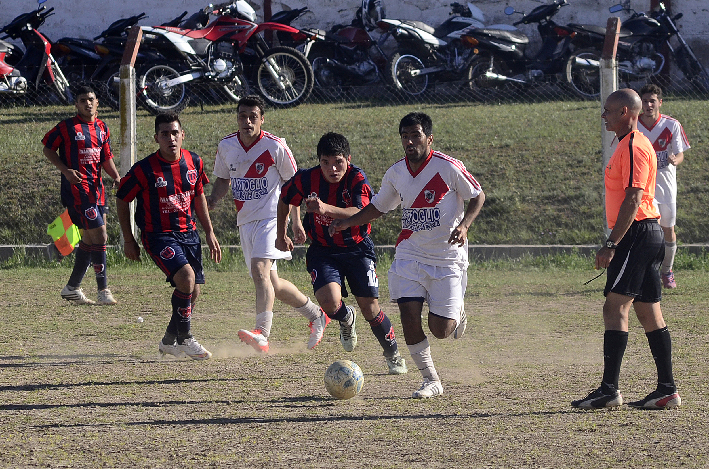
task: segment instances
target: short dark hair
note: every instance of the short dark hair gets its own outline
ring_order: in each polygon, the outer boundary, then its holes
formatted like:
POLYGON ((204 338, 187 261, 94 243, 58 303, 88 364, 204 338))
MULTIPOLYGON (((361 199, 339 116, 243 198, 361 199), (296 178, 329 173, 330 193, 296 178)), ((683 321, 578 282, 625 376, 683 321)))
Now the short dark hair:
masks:
POLYGON ((423 133, 427 136, 432 136, 432 128, 433 126, 431 118, 427 114, 420 112, 411 112, 402 118, 400 122, 399 129, 399 133, 401 134, 404 127, 419 125, 421 126, 423 133))
POLYGON ((176 121, 181 129, 183 127, 179 118, 179 114, 175 112, 163 112, 156 115, 155 120, 155 131, 156 135, 159 131, 160 124, 168 124, 176 121))
POLYGON ((242 106, 251 107, 258 107, 260 111, 262 117, 265 113, 265 102, 260 96, 256 95, 250 95, 243 97, 238 101, 237 106, 237 113, 241 105, 242 106))
POLYGON ((328 132, 321 137, 317 146, 317 155, 319 158, 323 156, 334 156, 341 155, 345 157, 350 156, 350 148, 349 143, 346 137, 340 134, 333 132, 328 132))
POLYGON ((75 103, 79 103, 79 96, 81 95, 94 94, 96 97, 96 93, 95 90, 90 86, 86 85, 82 85, 74 88, 74 99, 75 103))
POLYGON ((651 83, 647 83, 640 89, 639 94, 641 97, 645 94, 654 94, 656 95, 658 99, 662 99, 662 91, 661 87, 655 84, 651 83))

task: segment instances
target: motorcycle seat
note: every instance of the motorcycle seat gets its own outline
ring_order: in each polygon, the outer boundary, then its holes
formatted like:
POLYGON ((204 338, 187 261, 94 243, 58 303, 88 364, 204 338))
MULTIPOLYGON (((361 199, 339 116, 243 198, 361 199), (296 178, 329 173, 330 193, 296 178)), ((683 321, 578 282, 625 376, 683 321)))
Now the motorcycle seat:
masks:
MULTIPOLYGON (((580 32, 603 36, 605 37, 606 33, 606 28, 601 26, 587 24, 583 24, 569 23, 568 26, 573 29, 580 32)), ((633 34, 625 29, 621 28, 619 35, 619 37, 627 37, 633 34)))
POLYGON ((529 44, 529 39, 526 35, 519 31, 488 28, 477 28, 473 30, 476 33, 485 35, 503 40, 509 42, 519 44, 529 44))
POLYGON ((328 32, 322 31, 324 35, 325 40, 327 41, 343 43, 349 43, 350 41, 351 40, 338 34, 334 32, 328 32))
POLYGON ((414 27, 423 31, 430 34, 434 35, 436 29, 420 21, 410 20, 401 20, 401 23, 407 25, 414 27))

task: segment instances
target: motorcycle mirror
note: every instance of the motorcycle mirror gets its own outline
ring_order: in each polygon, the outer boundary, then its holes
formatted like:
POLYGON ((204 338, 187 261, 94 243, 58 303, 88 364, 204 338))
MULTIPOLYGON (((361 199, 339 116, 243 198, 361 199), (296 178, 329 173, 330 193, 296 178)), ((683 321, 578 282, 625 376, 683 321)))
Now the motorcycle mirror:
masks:
POLYGON ((611 13, 615 13, 623 10, 624 8, 621 4, 617 4, 610 7, 609 8, 609 12, 611 13))
POLYGON ((46 2, 48 0, 38 0, 38 6, 46 2))
POLYGON ((504 13, 507 15, 511 15, 515 13, 515 9, 513 7, 509 6, 504 9, 504 13))

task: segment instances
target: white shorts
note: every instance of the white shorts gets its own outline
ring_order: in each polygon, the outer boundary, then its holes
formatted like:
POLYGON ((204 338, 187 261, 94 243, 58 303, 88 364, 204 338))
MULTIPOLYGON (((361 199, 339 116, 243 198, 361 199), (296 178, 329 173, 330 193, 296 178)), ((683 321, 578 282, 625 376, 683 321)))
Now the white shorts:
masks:
POLYGON ((467 271, 458 268, 434 266, 411 260, 394 260, 388 273, 388 281, 391 300, 395 301, 401 298, 423 297, 428 304, 430 312, 438 316, 455 320, 459 322, 467 284, 467 271))
POLYGON ((241 245, 246 265, 251 276, 251 261, 255 258, 268 259, 273 260, 271 270, 276 270, 276 259, 284 259, 288 260, 292 259, 291 253, 278 250, 275 246, 277 221, 274 217, 270 219, 258 220, 239 225, 239 229, 241 245))
POLYGON ((676 222, 676 203, 664 204, 656 203, 661 216, 660 221, 659 219, 660 226, 667 228, 675 226, 676 222))

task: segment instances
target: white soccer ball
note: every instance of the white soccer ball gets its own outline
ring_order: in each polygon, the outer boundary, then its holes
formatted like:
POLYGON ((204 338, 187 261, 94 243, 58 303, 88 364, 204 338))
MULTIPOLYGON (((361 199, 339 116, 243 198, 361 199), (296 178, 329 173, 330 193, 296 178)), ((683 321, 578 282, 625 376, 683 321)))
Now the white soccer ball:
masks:
POLYGON ((364 376, 359 366, 355 363, 349 360, 338 360, 330 365, 327 369, 324 376, 324 383, 327 390, 332 396, 338 399, 348 399, 353 397, 361 391, 364 383, 364 376))

